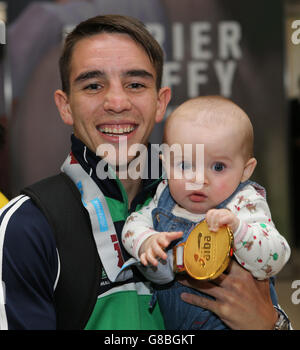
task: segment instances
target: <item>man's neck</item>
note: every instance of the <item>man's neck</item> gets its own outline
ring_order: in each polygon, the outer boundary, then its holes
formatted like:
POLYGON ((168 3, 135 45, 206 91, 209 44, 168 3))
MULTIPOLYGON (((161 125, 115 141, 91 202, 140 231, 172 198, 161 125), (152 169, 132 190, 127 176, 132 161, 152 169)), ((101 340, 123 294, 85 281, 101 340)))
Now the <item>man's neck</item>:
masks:
POLYGON ((137 170, 135 171, 140 171, 140 169, 144 169, 145 165, 148 160, 148 152, 146 148, 146 151, 139 154, 138 158, 138 162, 136 165, 134 162, 137 158, 133 158, 129 163, 124 166, 119 166, 116 171, 117 174, 127 194, 128 198, 128 206, 130 207, 132 201, 140 190, 142 184, 142 180, 140 176, 138 176, 136 180, 131 178, 129 168, 132 163, 130 162, 133 162, 133 169, 137 170))
POLYGON ((139 191, 141 186, 141 182, 142 182, 141 178, 140 178, 136 180, 128 178, 126 179, 120 179, 121 182, 127 194, 128 200, 128 205, 130 208, 131 203, 139 191))

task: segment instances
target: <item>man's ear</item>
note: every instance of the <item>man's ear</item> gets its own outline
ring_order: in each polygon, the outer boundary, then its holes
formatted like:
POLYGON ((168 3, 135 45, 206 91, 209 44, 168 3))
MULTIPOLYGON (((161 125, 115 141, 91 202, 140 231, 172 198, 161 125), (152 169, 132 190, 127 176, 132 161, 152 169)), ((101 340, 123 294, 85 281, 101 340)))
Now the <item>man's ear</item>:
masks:
POLYGON ((248 180, 252 175, 254 171, 257 164, 257 160, 254 158, 250 158, 247 162, 244 168, 244 171, 242 177, 241 182, 244 182, 248 180))
POLYGON ((157 107, 157 111, 155 121, 158 123, 162 121, 166 111, 167 106, 171 98, 171 89, 168 87, 164 87, 159 90, 158 94, 157 107))
POLYGON ((67 94, 61 90, 56 90, 54 94, 54 99, 57 107, 59 111, 61 117, 64 123, 68 125, 73 125, 73 119, 71 109, 69 103, 67 94))

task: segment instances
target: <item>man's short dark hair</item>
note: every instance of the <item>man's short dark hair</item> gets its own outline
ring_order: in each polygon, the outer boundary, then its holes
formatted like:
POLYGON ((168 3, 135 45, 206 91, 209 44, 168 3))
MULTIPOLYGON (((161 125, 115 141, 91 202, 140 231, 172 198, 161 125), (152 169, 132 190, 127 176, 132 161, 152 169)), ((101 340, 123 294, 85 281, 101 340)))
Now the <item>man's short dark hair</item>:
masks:
POLYGON ((129 16, 113 15, 101 15, 89 19, 78 24, 72 32, 68 34, 65 41, 63 51, 59 63, 60 73, 62 85, 62 90, 69 95, 70 89, 70 69, 73 50, 76 43, 80 40, 90 36, 102 33, 118 33, 127 34, 144 49, 155 69, 156 73, 156 84, 157 90, 159 90, 162 82, 163 60, 163 51, 159 44, 147 30, 144 24, 138 20, 129 16))

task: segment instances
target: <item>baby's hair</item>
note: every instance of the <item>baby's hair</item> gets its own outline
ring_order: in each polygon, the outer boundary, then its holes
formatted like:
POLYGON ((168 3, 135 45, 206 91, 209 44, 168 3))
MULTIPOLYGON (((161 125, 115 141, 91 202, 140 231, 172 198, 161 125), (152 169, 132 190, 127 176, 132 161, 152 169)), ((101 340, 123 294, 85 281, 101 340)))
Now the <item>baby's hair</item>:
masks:
POLYGON ((246 159, 253 157, 253 149, 254 137, 252 124, 246 113, 236 104, 232 101, 221 96, 213 95, 211 96, 201 96, 186 101, 173 111, 166 121, 164 131, 164 143, 168 143, 168 130, 171 123, 181 120, 185 120, 189 122, 191 126, 196 123, 199 126, 214 126, 217 128, 223 125, 228 125, 229 122, 234 127, 239 127, 242 138, 242 147, 244 155, 246 159))

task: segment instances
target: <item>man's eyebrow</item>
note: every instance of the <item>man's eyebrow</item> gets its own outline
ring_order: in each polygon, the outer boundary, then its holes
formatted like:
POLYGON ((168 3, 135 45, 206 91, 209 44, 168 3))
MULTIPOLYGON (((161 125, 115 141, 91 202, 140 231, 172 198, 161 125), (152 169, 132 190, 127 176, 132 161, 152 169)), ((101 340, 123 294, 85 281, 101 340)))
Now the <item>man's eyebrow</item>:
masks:
POLYGON ((101 71, 97 70, 95 70, 91 71, 83 72, 80 74, 74 79, 74 83, 79 83, 77 82, 85 81, 89 79, 103 77, 104 75, 105 74, 101 71))
MULTIPOLYGON (((80 74, 74 79, 74 83, 78 83, 90 79, 96 78, 100 78, 105 76, 105 72, 98 70, 94 70, 90 71, 87 71, 80 74)), ((122 75, 126 77, 126 76, 131 77, 141 77, 154 79, 154 78, 153 74, 143 69, 133 69, 131 70, 125 71, 122 75)))
POLYGON ((143 69, 131 69, 133 70, 126 71, 124 74, 124 76, 135 77, 141 77, 154 79, 154 78, 153 74, 143 69))

